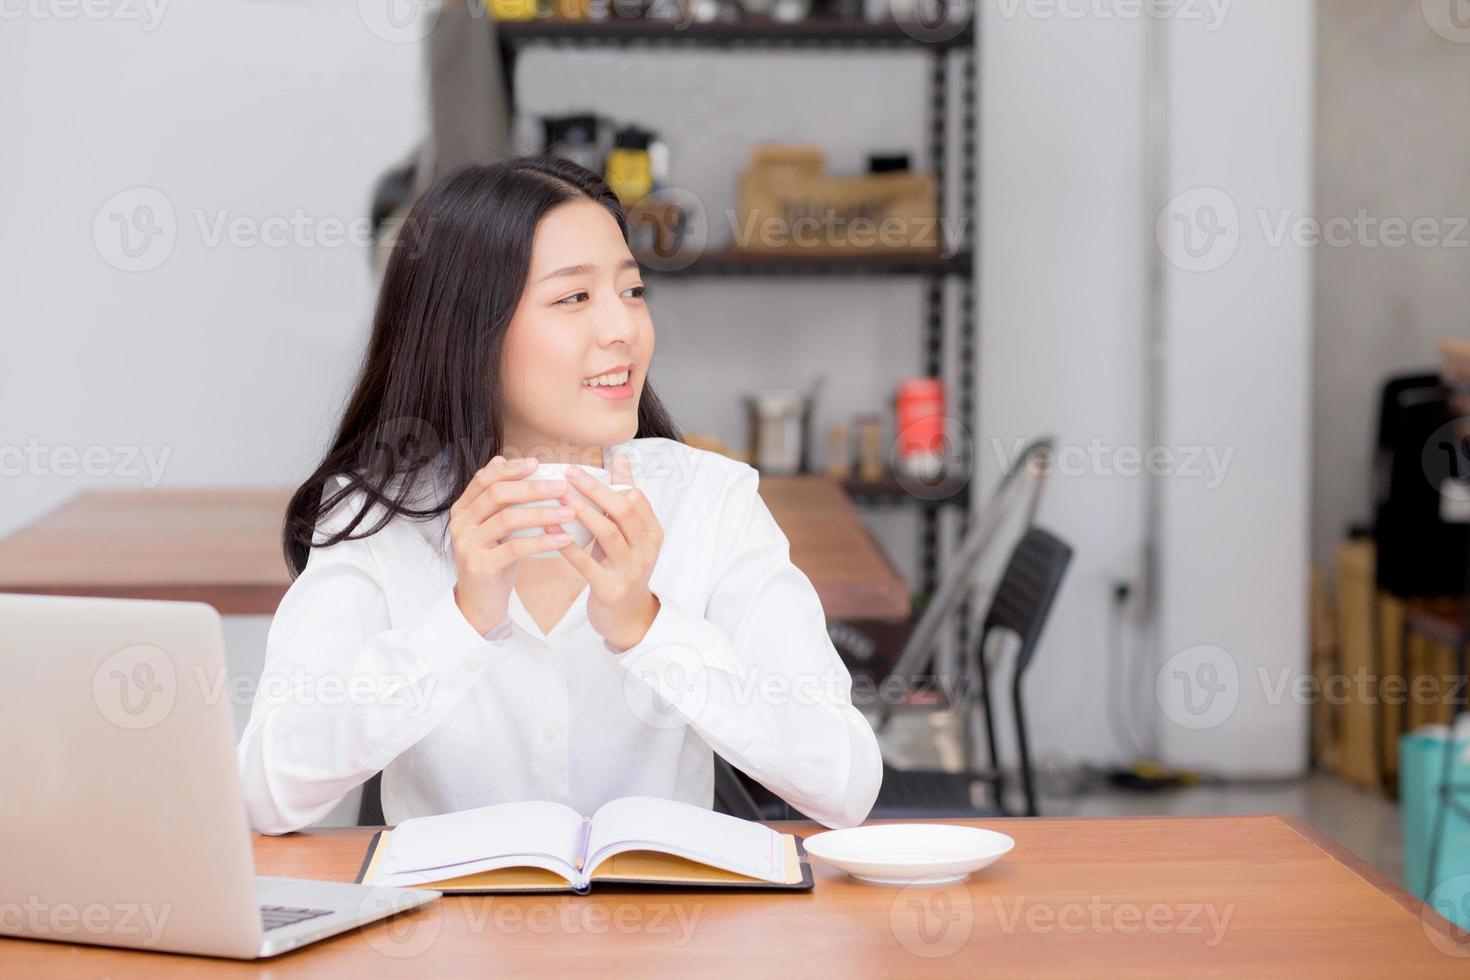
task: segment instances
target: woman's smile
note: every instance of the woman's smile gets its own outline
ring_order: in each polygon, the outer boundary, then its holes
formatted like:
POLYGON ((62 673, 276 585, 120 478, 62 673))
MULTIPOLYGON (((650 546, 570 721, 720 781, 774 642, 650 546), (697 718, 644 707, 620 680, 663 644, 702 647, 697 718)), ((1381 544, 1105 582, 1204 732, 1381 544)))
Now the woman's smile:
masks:
POLYGON ((632 364, 623 366, 590 379, 585 379, 580 383, 583 389, 609 400, 624 400, 633 397, 633 373, 632 364), (612 381, 622 381, 617 384, 611 384, 612 381))

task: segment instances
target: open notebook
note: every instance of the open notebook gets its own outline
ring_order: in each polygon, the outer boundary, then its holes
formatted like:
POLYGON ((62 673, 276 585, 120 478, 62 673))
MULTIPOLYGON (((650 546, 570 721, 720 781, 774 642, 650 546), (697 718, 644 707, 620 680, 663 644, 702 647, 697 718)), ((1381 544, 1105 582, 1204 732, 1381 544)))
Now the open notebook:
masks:
POLYGON ((812 888, 812 874, 799 839, 756 823, 688 804, 652 797, 627 797, 607 802, 589 818, 562 804, 549 802, 514 802, 407 820, 374 836, 357 880, 363 884, 433 888, 448 893, 587 892, 595 882, 702 887, 746 887, 799 890, 812 888))

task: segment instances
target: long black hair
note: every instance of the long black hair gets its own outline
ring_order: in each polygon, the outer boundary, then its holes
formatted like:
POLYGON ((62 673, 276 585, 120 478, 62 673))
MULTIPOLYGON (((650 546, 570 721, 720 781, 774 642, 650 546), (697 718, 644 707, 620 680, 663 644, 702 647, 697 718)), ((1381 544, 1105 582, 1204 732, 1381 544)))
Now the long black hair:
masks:
MULTIPOLYGON (((479 468, 503 450, 501 362, 505 338, 528 277, 534 236, 542 216, 558 205, 583 198, 598 202, 612 214, 627 240, 627 222, 619 201, 601 178, 580 165, 554 157, 520 157, 493 164, 458 167, 435 182, 410 209, 385 269, 369 342, 353 391, 326 457, 290 498, 283 527, 283 550, 293 578, 305 568, 310 548, 378 533, 396 514, 421 521, 446 512, 479 468), (313 540, 319 520, 359 490, 366 496, 362 508, 323 540, 313 540), (425 468, 447 455, 448 465, 440 498, 409 502, 426 482, 425 468), (360 529, 375 504, 383 510, 373 527, 360 529), (340 474, 348 483, 331 491, 326 482, 340 474)), ((639 402, 637 436, 680 439, 677 426, 647 382, 639 402)))

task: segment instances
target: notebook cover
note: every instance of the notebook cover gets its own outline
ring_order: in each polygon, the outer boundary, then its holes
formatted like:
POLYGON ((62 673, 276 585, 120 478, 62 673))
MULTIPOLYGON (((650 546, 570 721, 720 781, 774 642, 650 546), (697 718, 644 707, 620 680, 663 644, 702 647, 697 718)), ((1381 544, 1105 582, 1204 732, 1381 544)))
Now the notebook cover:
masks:
MULTIPOLYGON (((751 889, 793 891, 811 891, 815 885, 809 859, 801 837, 792 835, 801 873, 801 881, 791 884, 763 882, 725 882, 714 884, 699 882, 653 882, 637 879, 600 878, 592 883, 594 887, 599 884, 643 888, 670 887, 689 890, 696 889, 720 891, 728 889, 751 889)), ((578 893, 569 883, 559 886, 540 888, 496 888, 492 889, 442 888, 437 885, 424 885, 419 887, 441 890, 446 894, 513 894, 578 893)), ((362 884, 384 833, 378 831, 371 839, 354 882, 362 884)))

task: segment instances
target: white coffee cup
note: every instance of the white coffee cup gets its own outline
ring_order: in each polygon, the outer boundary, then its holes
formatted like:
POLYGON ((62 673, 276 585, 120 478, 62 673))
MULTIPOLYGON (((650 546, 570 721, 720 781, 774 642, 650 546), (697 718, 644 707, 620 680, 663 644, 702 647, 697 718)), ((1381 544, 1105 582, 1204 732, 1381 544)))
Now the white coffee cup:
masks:
MULTIPOLYGON (((610 472, 605 469, 566 463, 541 463, 534 472, 523 478, 530 481, 565 480, 571 492, 583 497, 595 510, 601 511, 597 504, 566 480, 566 471, 575 465, 588 475, 618 492, 633 489, 630 485, 613 484, 610 472)), ((593 539, 591 531, 575 518, 558 522, 573 538, 573 543, 584 549, 588 548, 593 539)), ((515 530, 507 534, 502 541, 518 537, 536 537, 548 532, 541 525, 515 530)), ((509 505, 522 508, 561 507, 562 502, 554 497, 541 500, 509 505)), ((562 549, 552 549, 527 556, 533 558, 546 558, 558 556, 562 549)))

